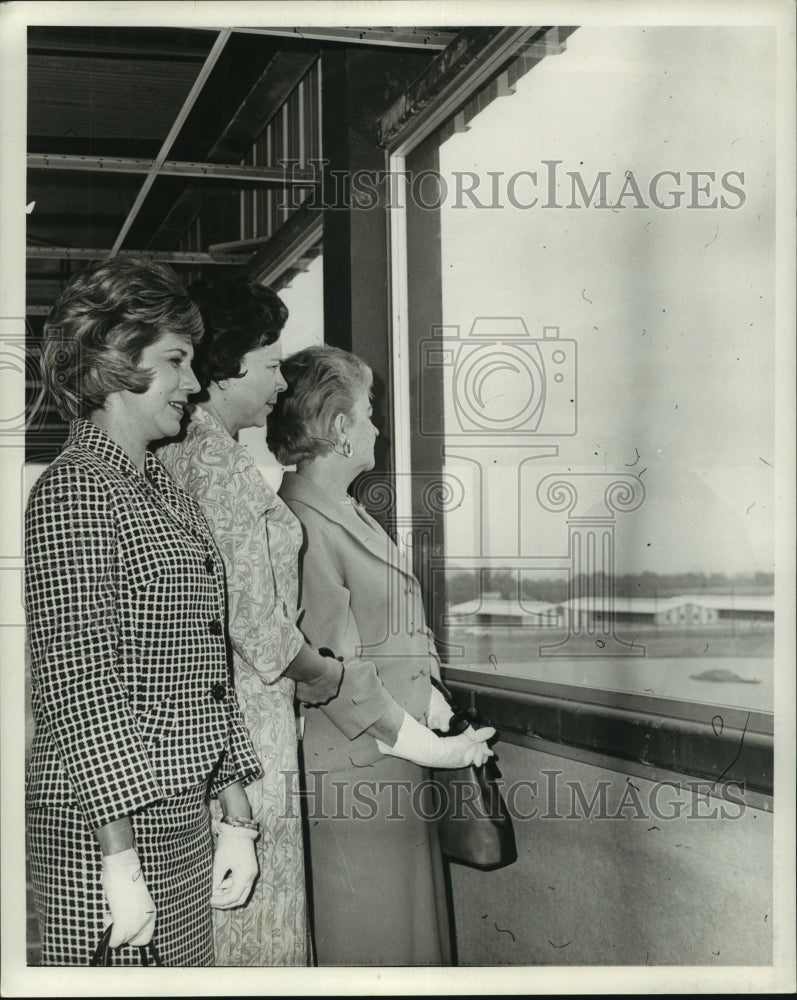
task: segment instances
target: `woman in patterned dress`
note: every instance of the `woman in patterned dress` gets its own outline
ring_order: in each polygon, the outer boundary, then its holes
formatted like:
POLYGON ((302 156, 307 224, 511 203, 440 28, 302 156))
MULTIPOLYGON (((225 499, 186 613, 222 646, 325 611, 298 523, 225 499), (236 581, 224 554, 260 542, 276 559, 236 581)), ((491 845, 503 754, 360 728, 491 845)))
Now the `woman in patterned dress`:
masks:
POLYGON ((72 420, 64 450, 35 483, 27 506, 25 525, 25 592, 35 729, 26 788, 29 855, 45 965, 87 965, 107 922, 112 921, 113 964, 139 964, 137 948, 154 938, 165 965, 212 965, 211 906, 237 906, 248 895, 257 872, 250 810, 243 785, 259 775, 259 763, 242 722, 229 676, 224 620, 223 564, 196 503, 176 486, 147 448, 151 441, 178 433, 188 395, 198 387, 191 369, 193 344, 203 332, 199 313, 170 268, 119 257, 79 273, 59 298, 46 321, 42 368, 63 418, 72 420), (220 824, 214 857, 207 795, 218 795, 227 821, 220 824))
POLYGON ((183 436, 160 449, 158 455, 177 482, 197 500, 211 528, 225 564, 235 683, 244 718, 262 763, 263 778, 248 788, 254 817, 261 825, 261 835, 256 843, 260 872, 251 898, 243 908, 214 912, 215 963, 227 966, 307 966, 308 941, 301 819, 292 799, 299 780, 294 694, 307 703, 318 704, 336 696, 342 676, 341 662, 310 647, 297 627, 297 566, 302 537, 298 522, 262 477, 248 451, 234 439, 240 429, 263 426, 284 384, 280 374, 281 348, 279 336, 289 313, 273 291, 243 277, 199 281, 189 288, 203 316, 205 334, 196 351, 194 367, 204 391, 193 408, 183 436))

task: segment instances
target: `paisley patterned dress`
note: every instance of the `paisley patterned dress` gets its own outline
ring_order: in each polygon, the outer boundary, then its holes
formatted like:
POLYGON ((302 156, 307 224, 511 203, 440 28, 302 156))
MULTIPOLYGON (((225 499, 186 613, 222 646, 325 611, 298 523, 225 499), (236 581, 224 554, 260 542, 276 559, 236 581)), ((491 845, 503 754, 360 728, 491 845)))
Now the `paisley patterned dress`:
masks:
POLYGON ((260 872, 252 896, 244 908, 213 911, 215 962, 221 966, 303 966, 308 964, 307 914, 300 810, 298 806, 298 763, 293 681, 281 675, 305 642, 296 625, 298 591, 297 562, 303 534, 296 518, 264 480, 247 450, 236 442, 210 412, 196 406, 183 439, 171 442, 158 451, 158 456, 177 482, 199 502, 225 563, 229 605, 229 630, 233 651, 234 676, 240 708, 263 766, 263 778, 246 788, 255 819, 261 823, 261 836, 256 842, 260 872))

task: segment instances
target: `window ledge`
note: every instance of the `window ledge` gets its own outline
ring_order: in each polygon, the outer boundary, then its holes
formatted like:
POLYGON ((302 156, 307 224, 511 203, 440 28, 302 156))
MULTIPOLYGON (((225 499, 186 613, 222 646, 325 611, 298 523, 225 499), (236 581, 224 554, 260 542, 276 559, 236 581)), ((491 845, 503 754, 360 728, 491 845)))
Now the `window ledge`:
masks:
POLYGON ((701 791, 721 795, 725 783, 742 785, 749 805, 771 811, 773 787, 773 715, 763 712, 594 688, 580 687, 444 667, 444 681, 460 704, 473 704, 498 730, 505 741, 656 780, 670 780, 673 775, 685 775, 701 781, 701 791))

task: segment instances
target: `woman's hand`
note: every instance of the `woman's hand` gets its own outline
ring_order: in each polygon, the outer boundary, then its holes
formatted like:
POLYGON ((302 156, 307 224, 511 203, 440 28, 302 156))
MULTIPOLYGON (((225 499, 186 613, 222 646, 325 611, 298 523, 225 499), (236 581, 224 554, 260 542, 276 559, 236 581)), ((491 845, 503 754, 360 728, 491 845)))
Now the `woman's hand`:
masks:
POLYGON ((156 908, 145 883, 139 857, 134 845, 134 833, 130 817, 124 816, 95 829, 94 833, 103 855, 101 882, 113 925, 113 929, 109 942, 111 949, 128 943, 138 946, 146 945, 152 938, 156 917, 156 908))
POLYGON ((494 753, 486 744, 495 734, 494 727, 485 727, 478 730, 469 727, 460 735, 449 737, 438 737, 429 729, 423 726, 406 712, 395 743, 391 748, 377 739, 377 746, 381 753, 409 760, 421 766, 436 768, 460 768, 473 764, 479 767, 494 753))
POLYGON ((342 680, 344 669, 341 658, 325 647, 317 650, 306 644, 285 671, 285 676, 296 680, 296 695, 299 701, 306 705, 314 707, 325 704, 337 696, 342 680))
POLYGON ((232 826, 223 821, 216 825, 217 838, 213 861, 211 906, 220 909, 230 909, 243 905, 248 898, 258 872, 258 864, 253 843, 258 835, 258 830, 247 827, 232 826))
POLYGON ((298 681, 296 687, 296 696, 303 704, 313 707, 325 704, 337 696, 343 678, 344 666, 340 659, 332 656, 323 656, 325 671, 314 680, 310 681, 298 681))
POLYGON ((450 725, 450 720, 454 713, 450 705, 442 693, 433 685, 431 688, 430 699, 427 711, 427 725, 430 729, 437 730, 441 732, 448 732, 450 725))
POLYGON ((153 935, 156 918, 156 908, 145 883, 139 857, 134 847, 103 856, 101 881, 113 924, 109 945, 115 948, 127 943, 138 946, 143 946, 149 943, 153 935))

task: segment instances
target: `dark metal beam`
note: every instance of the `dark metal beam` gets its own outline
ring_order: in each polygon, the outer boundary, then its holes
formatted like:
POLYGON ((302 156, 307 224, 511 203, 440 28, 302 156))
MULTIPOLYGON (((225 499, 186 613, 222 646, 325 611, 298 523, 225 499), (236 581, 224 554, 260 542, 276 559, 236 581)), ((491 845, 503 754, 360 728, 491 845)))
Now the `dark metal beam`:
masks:
POLYGON ((209 264, 240 265, 243 259, 241 254, 208 253, 185 251, 146 251, 140 250, 118 251, 114 254, 109 248, 100 249, 65 247, 27 246, 26 253, 28 258, 48 259, 103 260, 114 256, 143 258, 148 260, 182 264, 209 264))
MULTIPOLYGON (((318 57, 317 48, 313 47, 298 49, 294 48, 274 52, 235 112, 217 133, 205 136, 207 144, 202 152, 204 162, 238 164, 318 57)), ((153 249, 172 246, 202 209, 201 191, 195 184, 191 184, 178 193, 146 244, 153 249)))
POLYGON ((56 52, 87 56, 93 59, 111 57, 136 58, 144 60, 165 59, 172 61, 190 61, 202 64, 217 35, 218 29, 143 28, 121 27, 31 25, 28 29, 28 53, 47 53, 56 52))
POLYGON ((721 710, 723 726, 719 734, 716 728, 717 706, 710 704, 575 686, 444 666, 444 681, 461 704, 473 703, 506 738, 526 746, 624 771, 630 764, 633 772, 660 781, 658 771, 676 772, 702 781, 703 795, 710 789, 721 795, 724 783, 740 784, 744 794, 755 794, 760 807, 767 808, 764 798, 773 794, 773 753, 774 737, 773 714, 724 706, 721 710))
POLYGON ((202 90, 231 33, 228 29, 220 32, 195 81, 156 158, 155 165, 148 175, 111 249, 111 258, 117 254, 145 199, 157 176, 160 166, 165 160, 175 140, 202 90))
MULTIPOLYGON (((211 163, 167 160, 158 167, 159 175, 171 175, 274 184, 282 186, 314 187, 318 180, 317 174, 309 171, 292 170, 288 172, 282 169, 224 163, 211 163)), ((147 174, 156 167, 156 161, 131 157, 115 157, 38 153, 29 153, 27 157, 27 169, 41 169, 86 172, 137 174, 147 174)))
POLYGON ((457 32, 438 28, 414 28, 396 29, 363 27, 329 28, 324 27, 258 28, 235 28, 236 32, 261 34, 327 42, 343 42, 347 44, 359 44, 434 50, 443 50, 453 39, 457 32))

